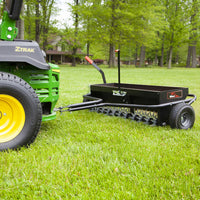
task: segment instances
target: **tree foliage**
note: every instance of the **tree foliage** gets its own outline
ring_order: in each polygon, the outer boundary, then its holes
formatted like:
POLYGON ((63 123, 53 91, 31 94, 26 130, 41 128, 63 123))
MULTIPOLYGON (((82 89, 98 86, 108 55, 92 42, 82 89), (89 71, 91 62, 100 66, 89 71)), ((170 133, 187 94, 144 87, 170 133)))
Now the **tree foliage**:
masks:
MULTIPOLYGON (((199 10, 200 0, 139 0, 73 0, 70 5, 70 9, 74 22, 74 26, 62 30, 62 42, 70 40, 72 55, 76 58, 77 49, 80 48, 88 55, 93 54, 94 58, 106 59, 111 67, 115 66, 115 55, 114 51, 117 47, 121 49, 122 60, 136 64, 139 60, 142 67, 147 60, 156 65, 164 66, 166 63, 170 69, 173 63, 187 62, 187 67, 196 67, 197 61, 196 57, 199 51, 200 44, 198 41, 199 36, 200 18, 199 10)), ((25 0, 25 38, 30 39, 34 39, 39 42, 44 49, 48 49, 48 36, 52 27, 56 27, 56 23, 51 20, 52 13, 56 8, 55 0, 25 0)))
POLYGON ((51 20, 52 15, 55 10, 55 0, 25 0, 24 14, 25 24, 25 38, 31 40, 35 40, 39 43, 40 43, 43 49, 47 51, 48 41, 49 40, 47 40, 50 28, 55 22, 51 20))

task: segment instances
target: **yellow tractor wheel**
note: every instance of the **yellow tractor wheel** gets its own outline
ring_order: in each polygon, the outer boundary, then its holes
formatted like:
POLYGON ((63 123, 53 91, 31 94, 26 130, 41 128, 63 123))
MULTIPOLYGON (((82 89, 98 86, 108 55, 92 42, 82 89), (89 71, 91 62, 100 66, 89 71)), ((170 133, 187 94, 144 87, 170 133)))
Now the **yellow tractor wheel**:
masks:
POLYGON ((0 94, 0 138, 0 143, 6 142, 11 140, 17 136, 20 133, 24 126, 25 122, 25 112, 23 107, 21 103, 15 98, 9 95, 6 95, 0 94))
POLYGON ((42 115, 42 111, 41 104, 39 100, 37 95, 31 86, 23 80, 16 76, 8 73, 1 72, 0 75, 0 151, 8 149, 16 149, 23 146, 27 146, 32 143, 35 139, 39 131, 41 123, 42 115))

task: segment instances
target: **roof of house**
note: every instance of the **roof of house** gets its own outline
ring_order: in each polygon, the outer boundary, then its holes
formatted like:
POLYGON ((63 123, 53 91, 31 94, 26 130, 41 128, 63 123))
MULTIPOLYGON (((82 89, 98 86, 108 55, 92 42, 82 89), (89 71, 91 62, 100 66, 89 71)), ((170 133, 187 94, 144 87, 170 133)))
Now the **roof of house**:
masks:
MULTIPOLYGON (((72 55, 72 52, 67 51, 63 52, 65 51, 50 50, 47 50, 46 53, 48 55, 72 55)), ((79 55, 84 55, 82 56, 87 55, 85 53, 81 52, 80 48, 79 50, 78 48, 77 53, 79 55)), ((90 56, 92 56, 91 54, 90 56)))
POLYGON ((66 52, 54 50, 47 50, 46 53, 48 55, 67 55, 65 54, 71 55, 71 52, 66 52))

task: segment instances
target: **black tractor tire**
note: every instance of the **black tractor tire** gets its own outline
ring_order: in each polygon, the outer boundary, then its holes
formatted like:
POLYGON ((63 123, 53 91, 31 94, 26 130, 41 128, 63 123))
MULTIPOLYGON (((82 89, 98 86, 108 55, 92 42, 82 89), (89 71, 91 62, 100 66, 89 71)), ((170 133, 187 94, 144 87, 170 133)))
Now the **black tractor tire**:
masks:
POLYGON ((171 112, 170 111, 169 122, 169 126, 170 124, 171 128, 184 129, 189 129, 193 127, 195 119, 195 113, 193 109, 190 105, 184 103, 180 103, 173 106, 171 112))
POLYGON ((9 149, 17 149, 23 146, 29 146, 35 139, 40 129, 42 118, 42 111, 41 104, 37 95, 31 86, 26 82, 20 78, 12 74, 0 72, 0 152, 9 149))

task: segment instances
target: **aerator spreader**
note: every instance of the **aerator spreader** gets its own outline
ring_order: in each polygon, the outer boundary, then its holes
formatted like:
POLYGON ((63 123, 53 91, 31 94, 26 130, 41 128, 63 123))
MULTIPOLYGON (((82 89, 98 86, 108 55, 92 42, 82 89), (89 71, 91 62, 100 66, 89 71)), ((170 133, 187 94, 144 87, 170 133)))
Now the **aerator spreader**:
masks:
POLYGON ((103 80, 103 84, 90 85, 90 93, 83 96, 83 102, 81 103, 55 108, 59 94, 59 67, 50 63, 46 63, 44 56, 46 55, 35 41, 19 40, 15 39, 18 31, 14 24, 18 20, 23 0, 5 0, 5 9, 0 27, 0 121, 0 151, 8 149, 14 149, 31 144, 35 139, 40 129, 41 122, 55 119, 56 115, 56 111, 64 112, 65 111, 75 111, 87 109, 113 116, 118 116, 153 125, 165 125, 169 124, 172 128, 185 129, 192 128, 195 120, 195 115, 191 104, 196 100, 196 96, 188 93, 188 88, 178 87, 158 86, 131 84, 125 84, 120 82, 120 52, 118 49, 118 83, 106 83, 106 79, 104 73, 90 58, 86 57, 86 60, 90 63, 101 73, 103 80))
POLYGON ((116 50, 118 53, 118 83, 106 83, 106 79, 104 74, 102 70, 88 57, 85 59, 91 64, 102 74, 103 84, 96 84, 90 86, 90 93, 83 96, 83 103, 70 105, 65 107, 60 107, 58 110, 62 112, 65 111, 76 111, 85 109, 89 109, 98 113, 103 113, 112 116, 117 116, 134 120, 138 122, 143 122, 150 125, 158 125, 160 126, 169 125, 173 128, 182 129, 188 129, 192 127, 194 123, 195 119, 195 114, 191 104, 196 100, 196 96, 192 94, 188 94, 188 88, 180 87, 158 86, 149 85, 127 84, 120 82, 120 50, 116 50))

